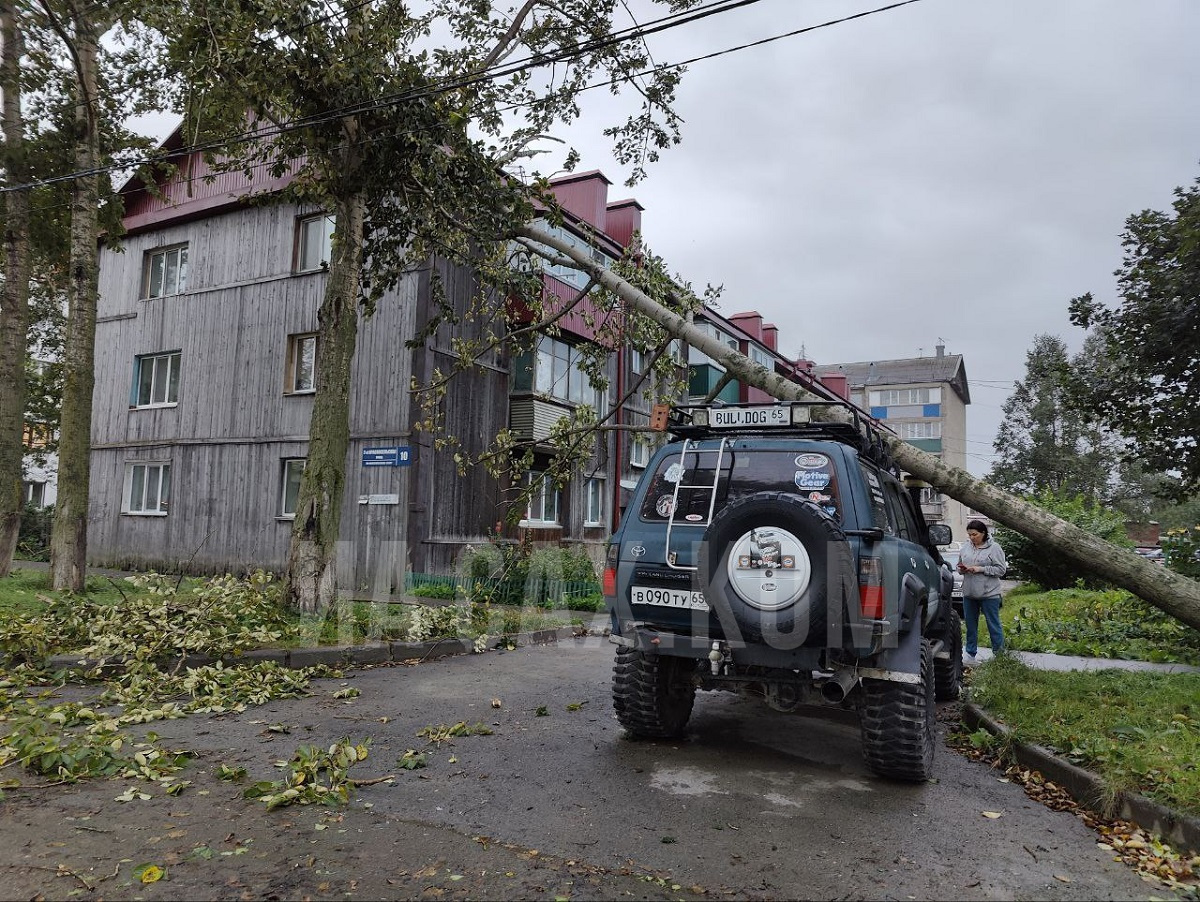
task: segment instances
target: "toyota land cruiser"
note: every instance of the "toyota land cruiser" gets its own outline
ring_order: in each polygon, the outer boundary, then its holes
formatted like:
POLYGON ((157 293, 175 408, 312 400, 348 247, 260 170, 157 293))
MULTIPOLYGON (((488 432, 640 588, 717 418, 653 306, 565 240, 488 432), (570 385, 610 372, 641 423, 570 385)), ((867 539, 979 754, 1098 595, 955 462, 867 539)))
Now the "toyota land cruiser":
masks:
POLYGON ((636 737, 666 738, 681 735, 692 713, 696 690, 727 690, 761 698, 778 711, 791 712, 813 704, 857 708, 866 763, 878 775, 917 782, 930 778, 934 753, 935 701, 958 697, 962 673, 960 621, 950 602, 953 578, 941 564, 936 545, 950 542, 949 527, 924 523, 919 504, 905 488, 874 423, 853 407, 832 401, 674 408, 668 428, 674 440, 658 451, 641 479, 609 548, 603 584, 617 653, 612 684, 615 712, 621 724, 636 737), (830 422, 822 409, 837 405, 847 410, 849 422, 830 422))

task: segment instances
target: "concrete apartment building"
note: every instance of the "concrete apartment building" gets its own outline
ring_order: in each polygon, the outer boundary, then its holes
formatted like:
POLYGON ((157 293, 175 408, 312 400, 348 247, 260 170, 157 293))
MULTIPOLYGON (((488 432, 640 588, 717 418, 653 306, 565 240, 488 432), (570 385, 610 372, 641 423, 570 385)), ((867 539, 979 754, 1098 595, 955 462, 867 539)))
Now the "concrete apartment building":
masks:
MULTIPOLYGON (((947 354, 944 345, 937 344, 934 356, 849 363, 819 364, 814 369, 819 378, 842 376, 846 378, 849 400, 865 409, 915 447, 939 457, 949 466, 966 468, 966 407, 971 400, 963 355, 947 354)), ((966 542, 965 525, 974 514, 968 507, 928 487, 922 494, 922 507, 927 521, 950 525, 955 541, 966 542)))

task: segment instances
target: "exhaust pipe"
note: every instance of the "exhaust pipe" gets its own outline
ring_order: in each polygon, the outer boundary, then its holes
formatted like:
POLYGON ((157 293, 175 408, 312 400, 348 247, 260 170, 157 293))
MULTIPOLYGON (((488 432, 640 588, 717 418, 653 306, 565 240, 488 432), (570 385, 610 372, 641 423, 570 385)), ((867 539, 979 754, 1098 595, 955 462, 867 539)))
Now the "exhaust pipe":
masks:
POLYGON ((835 672, 832 676, 821 683, 821 692, 825 701, 830 704, 838 704, 842 702, 860 679, 856 671, 849 669, 843 669, 835 672))

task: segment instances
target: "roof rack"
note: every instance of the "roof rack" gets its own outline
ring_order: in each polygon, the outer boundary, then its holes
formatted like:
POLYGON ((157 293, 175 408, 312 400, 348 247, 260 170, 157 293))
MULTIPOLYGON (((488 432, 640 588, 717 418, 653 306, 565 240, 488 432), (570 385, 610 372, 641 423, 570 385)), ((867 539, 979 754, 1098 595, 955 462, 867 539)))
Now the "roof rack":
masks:
POLYGON ((864 417, 859 409, 843 401, 790 401, 761 404, 745 403, 709 405, 673 405, 666 429, 671 435, 692 440, 710 438, 748 435, 778 437, 798 437, 837 441, 855 448, 861 456, 898 475, 899 471, 876 424, 864 417), (840 407, 850 414, 849 422, 825 421, 813 416, 818 410, 840 407))

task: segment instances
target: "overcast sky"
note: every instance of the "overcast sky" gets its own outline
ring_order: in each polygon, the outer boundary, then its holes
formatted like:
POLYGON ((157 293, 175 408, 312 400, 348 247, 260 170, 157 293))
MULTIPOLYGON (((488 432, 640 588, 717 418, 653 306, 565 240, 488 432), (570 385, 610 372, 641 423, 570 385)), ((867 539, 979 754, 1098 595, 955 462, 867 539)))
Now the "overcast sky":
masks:
MULTIPOLYGON (((677 107, 685 120, 683 144, 666 152, 644 181, 631 190, 599 132, 614 110, 603 97, 569 136, 584 155, 579 169, 600 169, 614 182, 609 200, 632 195, 643 204, 645 241, 695 286, 723 284, 722 314, 757 309, 780 327, 780 351, 829 363, 932 355, 939 340, 965 360, 973 401, 968 409, 967 468, 980 476, 988 470, 1003 405, 1037 333, 1055 333, 1077 351, 1083 333, 1068 322, 1067 301, 1087 291, 1112 301, 1125 218, 1143 209, 1169 210, 1173 190, 1200 175, 1200 0, 922 0, 904 7, 695 64, 684 78, 677 107)), ((652 37, 650 47, 658 63, 686 59, 885 5, 871 0, 762 0, 749 6, 652 37)))
MULTIPOLYGON (((1112 302, 1125 218, 1144 209, 1169 210, 1173 190, 1200 177, 1200 0, 919 0, 899 8, 696 63, 685 76, 678 95, 684 143, 665 152, 646 180, 629 190, 601 130, 634 110, 635 95, 613 101, 603 89, 587 93, 583 118, 564 135, 583 154, 578 170, 601 169, 613 182, 610 201, 633 195, 644 205, 644 240, 675 272, 698 287, 723 285, 722 314, 756 309, 780 328, 780 351, 826 364, 931 355, 939 342, 965 359, 972 400, 967 416, 967 466, 979 476, 987 472, 1004 404, 1037 333, 1057 334, 1074 352, 1084 337, 1067 319, 1068 300, 1087 291, 1112 302)), ((883 6, 883 0, 762 0, 649 38, 656 63, 679 62, 883 6)), ((643 23, 663 14, 643 0, 621 0, 643 23)), ((529 167, 553 175, 563 150, 529 167)))

